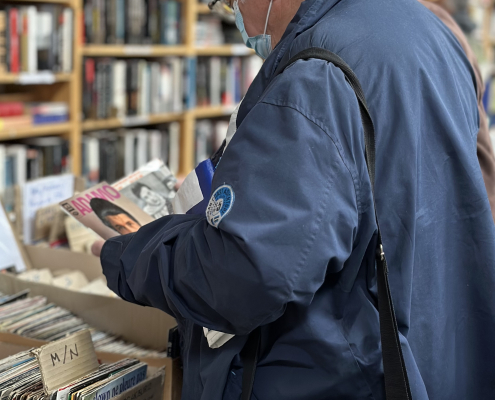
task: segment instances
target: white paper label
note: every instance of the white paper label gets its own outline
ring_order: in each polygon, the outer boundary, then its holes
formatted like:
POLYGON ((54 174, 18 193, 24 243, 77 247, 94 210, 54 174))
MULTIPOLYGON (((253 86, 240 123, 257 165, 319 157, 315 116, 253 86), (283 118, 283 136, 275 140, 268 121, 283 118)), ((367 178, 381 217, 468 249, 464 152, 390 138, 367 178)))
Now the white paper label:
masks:
POLYGON ((23 186, 23 231, 25 244, 31 244, 33 239, 33 234, 36 212, 40 209, 47 206, 64 200, 72 196, 74 191, 74 176, 70 174, 47 177, 28 182, 23 186))
POLYGON ((251 54, 251 49, 250 49, 243 44, 235 44, 231 46, 231 49, 232 55, 237 56, 243 56, 251 54))
POLYGON ((53 73, 49 71, 40 71, 42 72, 30 73, 20 73, 18 79, 18 83, 23 85, 42 84, 51 84, 55 82, 55 77, 53 73))
POLYGON ((122 125, 126 127, 133 126, 144 125, 149 123, 149 116, 133 116, 129 117, 126 117, 121 119, 121 121, 122 125))
POLYGON ((129 55, 151 55, 152 53, 152 47, 150 46, 124 46, 124 54, 129 55))

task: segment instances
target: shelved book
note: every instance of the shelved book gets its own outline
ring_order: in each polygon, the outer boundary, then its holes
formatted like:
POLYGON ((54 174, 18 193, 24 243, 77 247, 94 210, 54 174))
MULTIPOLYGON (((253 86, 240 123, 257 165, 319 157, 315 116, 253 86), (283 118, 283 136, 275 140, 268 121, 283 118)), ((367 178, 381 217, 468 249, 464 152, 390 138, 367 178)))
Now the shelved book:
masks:
POLYGON ((174 0, 84 0, 84 9, 85 43, 90 44, 146 44, 177 45, 182 42, 182 34, 181 13, 182 3, 174 0))
POLYGON ((217 46, 227 44, 235 44, 244 45, 242 37, 233 20, 231 22, 220 19, 215 15, 203 15, 198 18, 196 25, 196 46, 200 47, 217 46))
POLYGON ((3 202, 7 211, 12 211, 14 206, 14 190, 15 186, 22 186, 28 181, 36 179, 45 176, 62 174, 70 171, 69 153, 68 142, 58 137, 45 137, 43 138, 37 138, 27 139, 14 144, 0 144, 0 198, 3 202))
POLYGON ((152 357, 159 358, 166 357, 166 352, 160 352, 153 350, 145 349, 123 340, 116 336, 97 330, 90 326, 71 312, 48 301, 44 296, 26 297, 28 293, 24 291, 10 297, 0 293, 0 331, 12 333, 31 338, 48 341, 58 340, 72 334, 89 328, 94 346, 96 351, 124 354, 136 357, 152 357))
POLYGON ((0 72, 5 71, 13 73, 25 72, 34 73, 38 71, 70 72, 72 68, 73 44, 73 9, 59 5, 5 5, 1 4, 0 9, 0 72))
POLYGON ((239 103, 246 93, 249 87, 261 68, 262 64, 262 60, 256 56, 250 56, 248 57, 199 57, 197 62, 196 91, 196 102, 198 106, 209 106, 232 105, 239 103))
POLYGON ((160 125, 153 129, 126 129, 95 131, 83 136, 82 147, 82 174, 86 179, 88 186, 93 186, 101 181, 114 182, 129 174, 143 166, 148 162, 156 158, 161 159, 168 165, 173 174, 177 173, 179 165, 179 141, 180 127, 179 123, 172 123, 167 125, 160 125))
POLYGON ((212 156, 221 146, 226 137, 228 126, 229 125, 228 120, 221 120, 223 119, 216 120, 206 119, 197 121, 196 126, 196 142, 195 146, 196 152, 196 164, 198 164, 212 156))
POLYGON ((0 130, 14 130, 20 128, 28 127, 32 125, 53 124, 67 121, 69 117, 69 111, 67 103, 55 102, 34 103, 12 102, 4 102, 0 101, 0 130))
POLYGON ((107 58, 85 58, 83 66, 83 115, 87 119, 123 118, 127 116, 142 116, 174 112, 180 112, 186 108, 191 108, 195 106, 195 90, 193 82, 195 77, 195 62, 194 58, 182 59, 175 56, 157 61, 149 61, 138 59, 123 60, 107 58))

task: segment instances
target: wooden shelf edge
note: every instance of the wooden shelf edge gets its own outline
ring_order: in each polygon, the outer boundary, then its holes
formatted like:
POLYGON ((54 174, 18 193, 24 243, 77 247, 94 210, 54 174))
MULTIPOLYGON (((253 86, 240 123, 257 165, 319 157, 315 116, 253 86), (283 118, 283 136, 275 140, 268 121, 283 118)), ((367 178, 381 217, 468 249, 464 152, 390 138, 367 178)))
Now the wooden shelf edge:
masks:
POLYGON ((62 4, 67 5, 73 7, 73 0, 9 0, 10 2, 17 3, 17 2, 22 3, 47 3, 62 4))
POLYGON ((232 45, 210 46, 196 47, 195 50, 196 55, 201 56, 249 56, 255 54, 254 50, 248 48, 243 44, 236 44, 232 45))
POLYGON ((202 3, 198 3, 196 7, 197 13, 200 14, 210 14, 211 12, 207 4, 202 3))
POLYGON ((68 132, 72 127, 70 122, 65 123, 52 124, 15 128, 11 128, 0 130, 0 140, 3 141, 21 139, 33 137, 46 136, 59 135, 68 132))
POLYGON ((173 56, 184 56, 188 54, 188 49, 186 46, 148 45, 97 45, 90 44, 82 46, 82 55, 86 56, 109 57, 150 57, 173 56))
POLYGON ((50 84, 58 82, 66 82, 70 80, 72 76, 72 73, 62 73, 48 74, 43 72, 41 73, 0 73, 0 84, 14 84, 29 85, 46 84, 50 84), (51 81, 53 78, 53 82, 51 81))
POLYGON ((198 107, 192 110, 193 115, 196 119, 200 119, 215 118, 219 117, 230 116, 234 112, 236 105, 232 105, 230 106, 198 107))
POLYGON ((144 116, 137 116, 122 118, 115 118, 99 120, 87 120, 82 122, 81 126, 83 131, 93 131, 97 130, 121 128, 122 127, 128 128, 151 125, 179 121, 183 119, 184 113, 180 112, 178 113, 172 113, 144 116))

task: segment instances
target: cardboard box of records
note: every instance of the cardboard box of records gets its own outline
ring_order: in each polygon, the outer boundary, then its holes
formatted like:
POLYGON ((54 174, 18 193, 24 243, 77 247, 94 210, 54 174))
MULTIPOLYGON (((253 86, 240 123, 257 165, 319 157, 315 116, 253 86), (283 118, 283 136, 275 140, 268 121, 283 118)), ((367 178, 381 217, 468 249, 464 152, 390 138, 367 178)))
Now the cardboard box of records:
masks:
MULTIPOLYGON (((16 224, 12 226, 11 212, 0 207, 0 298, 0 313, 4 312, 9 303, 8 296, 16 297, 24 291, 29 291, 29 298, 16 298, 17 305, 30 307, 29 321, 22 320, 21 325, 28 323, 29 329, 19 328, 19 324, 5 323, 0 317, 0 332, 9 332, 33 339, 54 340, 82 329, 90 329, 95 348, 118 357, 122 355, 155 359, 159 363, 163 362, 169 342, 169 331, 177 325, 175 319, 156 309, 133 305, 120 299, 108 289, 98 259, 85 252, 98 235, 62 211, 59 203, 76 193, 75 201, 81 208, 80 214, 85 215, 88 199, 106 197, 100 190, 110 190, 117 198, 126 195, 130 206, 135 207, 134 213, 145 213, 150 221, 170 213, 171 198, 174 194, 175 179, 160 160, 154 160, 115 184, 119 192, 105 183, 103 189, 94 188, 85 193, 80 182, 69 175, 56 176, 28 182, 23 186, 22 194, 15 203, 16 224), (40 327, 36 320, 42 315, 49 320, 48 327, 40 327), (52 248, 66 241, 73 251, 52 248)), ((105 228, 114 235, 123 232, 113 232, 111 224, 105 228)), ((172 374, 168 374, 167 381, 172 379, 172 374)))
MULTIPOLYGON (((35 302, 36 312, 48 313, 55 311, 60 318, 71 319, 73 328, 68 321, 67 332, 71 329, 80 329, 81 324, 93 329, 93 340, 103 359, 114 362, 129 356, 138 356, 151 365, 157 367, 167 366, 169 371, 165 379, 165 400, 180 400, 182 376, 178 361, 165 357, 168 345, 169 331, 176 326, 176 320, 158 309, 138 306, 124 301, 117 297, 74 290, 66 287, 71 287, 74 282, 62 282, 62 286, 53 286, 53 280, 63 277, 67 280, 78 282, 81 275, 87 280, 93 282, 103 280, 99 259, 91 255, 66 250, 32 246, 24 246, 11 234, 11 243, 6 240, 0 241, 4 246, 14 246, 17 250, 13 257, 22 261, 26 271, 19 275, 5 270, 0 273, 0 311, 13 301, 7 296, 18 297, 20 292, 29 293, 29 299, 23 300, 35 302), (52 283, 38 281, 45 279, 48 273, 52 283), (26 274, 32 280, 20 279, 22 274, 26 274)), ((6 354, 3 350, 8 343, 7 350, 15 348, 39 346, 45 342, 10 333, 16 331, 13 326, 0 324, 0 356, 6 354)), ((0 229, 5 233, 10 227, 3 226, 0 222, 0 229)), ((45 339, 52 339, 45 335, 45 339)))
POLYGON ((180 391, 172 391, 171 379, 175 376, 176 364, 169 359, 157 360, 148 360, 123 356, 117 357, 113 354, 95 352, 89 330, 84 330, 54 342, 46 343, 10 334, 0 333, 0 370, 2 374, 2 395, 7 399, 58 400, 180 400, 180 391))

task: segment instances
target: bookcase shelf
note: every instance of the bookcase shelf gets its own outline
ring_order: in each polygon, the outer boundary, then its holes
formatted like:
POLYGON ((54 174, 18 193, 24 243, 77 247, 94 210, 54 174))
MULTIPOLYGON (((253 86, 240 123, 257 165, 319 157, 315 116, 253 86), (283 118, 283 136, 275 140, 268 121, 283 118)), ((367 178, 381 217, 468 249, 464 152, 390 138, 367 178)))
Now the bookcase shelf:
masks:
POLYGON ((234 45, 207 46, 205 47, 196 47, 195 55, 202 56, 246 56, 256 54, 253 50, 248 48, 243 44, 236 44, 234 45))
POLYGON ((200 14, 210 14, 211 12, 207 4, 202 3, 198 3, 197 8, 197 13, 200 14))
POLYGON ((54 4, 61 4, 71 6, 73 6, 73 0, 8 0, 11 2, 16 3, 20 3, 43 4, 47 3, 54 4))
POLYGON ((66 133, 70 131, 72 127, 70 122, 66 123, 50 124, 45 125, 33 126, 20 128, 0 130, 0 140, 4 141, 34 137, 58 135, 66 133))
POLYGON ((14 74, 6 73, 0 74, 0 85, 33 85, 33 89, 26 87, 19 91, 24 95, 28 92, 34 100, 39 97, 46 101, 60 101, 68 103, 70 119, 67 123, 37 126, 0 131, 0 141, 5 141, 32 137, 62 135, 69 140, 69 149, 71 158, 72 172, 76 175, 80 175, 82 170, 82 143, 84 133, 97 130, 113 129, 123 127, 134 127, 173 122, 180 122, 181 128, 179 153, 179 168, 178 175, 185 176, 195 167, 195 139, 196 121, 200 119, 226 117, 234 110, 235 106, 200 107, 177 113, 169 113, 142 117, 114 118, 102 120, 81 120, 83 91, 83 57, 116 57, 123 58, 140 57, 144 58, 176 56, 183 57, 208 56, 247 56, 255 53, 243 45, 226 45, 206 47, 196 47, 196 29, 199 15, 210 14, 208 6, 195 0, 182 0, 182 22, 183 44, 177 46, 155 45, 110 45, 84 44, 83 10, 83 0, 9 0, 13 3, 26 4, 37 4, 48 3, 65 5, 72 8, 74 13, 73 36, 73 72, 67 73, 46 74, 14 74), (42 90, 38 89, 40 84, 44 85, 42 90))
POLYGON ((192 111, 196 119, 215 118, 227 116, 231 115, 235 109, 235 105, 230 106, 202 107, 198 107, 193 110, 192 111))
POLYGON ((166 113, 168 114, 163 114, 144 116, 134 116, 123 118, 115 118, 99 120, 88 120, 82 122, 82 131, 88 131, 119 128, 122 127, 133 127, 150 125, 173 122, 182 120, 184 115, 183 113, 166 113))
POLYGON ((175 56, 186 56, 188 53, 188 48, 185 46, 150 45, 85 45, 82 49, 82 55, 86 56, 103 57, 152 57, 175 56))
POLYGON ((57 82, 66 82, 70 80, 72 75, 69 73, 56 73, 58 74, 45 73, 21 73, 17 74, 9 73, 0 73, 0 84, 49 84, 57 82))

